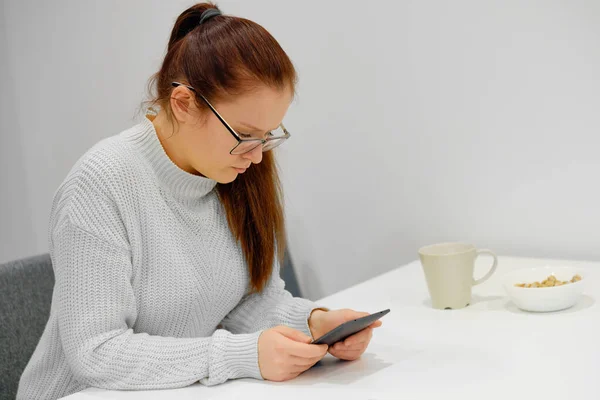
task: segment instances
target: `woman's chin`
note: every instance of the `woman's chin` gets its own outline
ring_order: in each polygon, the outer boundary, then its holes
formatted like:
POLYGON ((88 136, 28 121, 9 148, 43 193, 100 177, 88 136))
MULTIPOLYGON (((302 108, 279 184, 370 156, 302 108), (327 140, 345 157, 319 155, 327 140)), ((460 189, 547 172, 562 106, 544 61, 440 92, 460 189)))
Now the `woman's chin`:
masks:
POLYGON ((217 177, 214 178, 215 181, 221 184, 227 184, 233 182, 238 176, 239 175, 235 170, 231 169, 232 170, 224 172, 217 177))

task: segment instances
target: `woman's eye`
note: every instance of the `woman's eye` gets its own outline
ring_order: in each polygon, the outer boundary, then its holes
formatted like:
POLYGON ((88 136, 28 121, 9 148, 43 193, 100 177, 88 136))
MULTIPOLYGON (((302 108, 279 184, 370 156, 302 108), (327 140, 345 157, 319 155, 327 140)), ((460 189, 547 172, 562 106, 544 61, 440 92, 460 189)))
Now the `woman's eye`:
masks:
POLYGON ((240 133, 241 134, 239 134, 241 138, 247 139, 252 138, 252 135, 240 133))
POLYGON ((272 137, 275 135, 270 131, 266 133, 265 136, 266 137, 272 137))

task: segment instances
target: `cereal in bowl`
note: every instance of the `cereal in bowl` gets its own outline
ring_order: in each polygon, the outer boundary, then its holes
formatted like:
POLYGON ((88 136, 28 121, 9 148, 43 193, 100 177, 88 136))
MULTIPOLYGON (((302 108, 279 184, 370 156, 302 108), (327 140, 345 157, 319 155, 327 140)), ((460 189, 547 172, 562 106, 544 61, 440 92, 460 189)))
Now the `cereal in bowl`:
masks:
POLYGON ((532 283, 519 283, 515 284, 516 287, 531 288, 539 288, 560 286, 565 285, 570 283, 574 283, 581 280, 583 278, 579 274, 575 274, 570 281, 563 281, 559 280, 553 275, 551 275, 542 282, 537 281, 532 283))

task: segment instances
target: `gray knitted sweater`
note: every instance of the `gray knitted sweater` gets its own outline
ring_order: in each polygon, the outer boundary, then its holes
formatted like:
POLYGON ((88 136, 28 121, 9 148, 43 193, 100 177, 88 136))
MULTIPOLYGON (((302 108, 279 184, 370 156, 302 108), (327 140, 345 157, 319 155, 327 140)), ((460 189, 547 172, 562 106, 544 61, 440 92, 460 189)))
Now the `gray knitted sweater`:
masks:
POLYGON ((282 324, 311 335, 306 321, 315 306, 311 301, 292 297, 285 289, 276 264, 269 284, 261 293, 249 294, 249 277, 243 253, 230 232, 223 209, 214 190, 217 182, 182 171, 166 156, 149 119, 122 133, 99 142, 78 161, 56 193, 51 214, 49 240, 56 281, 49 320, 39 343, 21 378, 17 399, 55 399, 91 387, 131 390, 177 388, 199 381, 208 386, 232 379, 246 377, 261 379, 258 363, 257 342, 261 330, 282 324))

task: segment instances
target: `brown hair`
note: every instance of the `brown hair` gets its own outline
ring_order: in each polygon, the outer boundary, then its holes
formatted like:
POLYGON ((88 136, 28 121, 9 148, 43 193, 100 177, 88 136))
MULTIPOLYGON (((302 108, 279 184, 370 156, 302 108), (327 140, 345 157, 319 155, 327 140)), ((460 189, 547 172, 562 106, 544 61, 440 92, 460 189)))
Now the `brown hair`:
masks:
MULTIPOLYGON (((200 17, 205 10, 218 7, 211 3, 199 3, 186 10, 177 18, 171 34, 166 55, 160 69, 151 80, 151 89, 155 94, 151 103, 160 105, 172 122, 172 114, 169 104, 173 81, 185 81, 212 102, 235 95, 246 93, 261 84, 278 89, 294 91, 297 77, 292 62, 273 36, 261 26, 249 20, 232 16, 220 15, 211 18, 199 25, 200 17)), ((276 253, 281 263, 284 254, 285 234, 282 192, 273 151, 263 153, 262 162, 253 166, 231 183, 217 185, 218 195, 224 207, 232 234, 241 245, 249 270, 251 284, 253 291, 260 291, 264 288, 272 273, 276 253)), ((206 110, 206 105, 196 98, 196 106, 206 110)))

